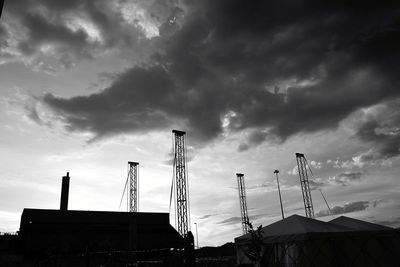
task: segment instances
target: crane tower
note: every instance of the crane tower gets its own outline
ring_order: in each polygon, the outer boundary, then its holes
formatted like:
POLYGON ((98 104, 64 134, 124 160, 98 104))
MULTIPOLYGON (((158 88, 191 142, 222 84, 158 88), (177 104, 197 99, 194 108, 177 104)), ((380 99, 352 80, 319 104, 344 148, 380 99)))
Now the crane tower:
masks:
POLYGON ((308 164, 304 154, 299 153, 295 153, 296 157, 298 169, 303 198, 305 209, 305 211, 306 217, 310 218, 314 218, 314 213, 312 200, 308 177, 307 168, 308 164))
POLYGON ((277 183, 279 195, 280 204, 281 208, 282 219, 284 219, 284 214, 282 201, 280 189, 278 174, 279 174, 279 170, 275 170, 274 173, 275 174, 276 174, 277 183))
POLYGON ((180 235, 185 237, 188 233, 190 225, 189 218, 190 218, 188 200, 189 199, 188 184, 186 168, 185 133, 184 131, 172 130, 172 132, 174 135, 174 163, 173 165, 174 177, 176 185, 176 217, 177 229, 180 235))
POLYGON ((240 208, 241 212, 242 224, 243 234, 247 234, 249 231, 249 220, 247 208, 246 195, 245 191, 244 174, 238 173, 236 174, 237 178, 238 185, 240 208))
POLYGON ((138 167, 139 163, 137 162, 133 162, 129 161, 128 164, 129 169, 128 170, 128 178, 130 183, 129 198, 129 211, 132 212, 138 212, 138 208, 139 204, 138 199, 138 167))

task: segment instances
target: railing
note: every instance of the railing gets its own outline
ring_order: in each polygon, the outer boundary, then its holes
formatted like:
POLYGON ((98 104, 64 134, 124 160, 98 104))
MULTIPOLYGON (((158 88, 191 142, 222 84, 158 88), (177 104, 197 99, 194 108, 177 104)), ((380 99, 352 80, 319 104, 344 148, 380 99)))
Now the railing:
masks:
POLYGON ((0 236, 3 235, 7 236, 12 235, 12 236, 17 235, 18 235, 18 232, 0 232, 0 236))

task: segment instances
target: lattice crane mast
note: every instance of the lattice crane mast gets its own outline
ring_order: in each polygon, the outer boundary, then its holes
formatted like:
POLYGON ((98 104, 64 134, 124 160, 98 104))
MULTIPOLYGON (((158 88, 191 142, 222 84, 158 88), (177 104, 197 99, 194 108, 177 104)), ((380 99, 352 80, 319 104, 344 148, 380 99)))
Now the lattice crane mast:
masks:
POLYGON ((139 200, 138 195, 139 197, 138 188, 138 169, 139 163, 137 162, 128 162, 129 166, 129 173, 128 175, 130 183, 130 187, 129 194, 130 198, 129 205, 129 211, 132 212, 138 212, 139 206, 139 200))
POLYGON ((282 219, 284 219, 284 214, 282 201, 280 187, 278 175, 279 174, 279 170, 275 170, 274 173, 275 174, 276 174, 277 183, 279 196, 280 204, 281 209, 282 219))
POLYGON ((139 208, 139 193, 138 189, 139 179, 139 163, 137 162, 133 162, 129 161, 128 164, 128 172, 127 177, 119 206, 120 209, 125 193, 126 190, 127 194, 127 210, 129 210, 129 212, 138 212, 139 208), (129 181, 129 191, 127 190, 128 184, 129 181))
POLYGON ((186 165, 187 165, 185 145, 185 131, 172 130, 174 137, 174 156, 173 169, 175 182, 176 192, 176 223, 177 229, 180 235, 184 237, 186 236, 190 230, 190 216, 188 199, 189 199, 188 181, 186 165))
POLYGON ((312 200, 311 192, 309 184, 307 168, 308 167, 311 173, 311 170, 305 157, 304 154, 300 153, 296 153, 296 158, 298 169, 303 198, 304 205, 305 207, 305 211, 306 217, 310 218, 314 218, 314 212, 312 200))
POLYGON ((244 174, 238 173, 236 174, 237 178, 239 197, 239 201, 241 213, 242 224, 243 234, 247 234, 249 231, 249 219, 248 215, 247 206, 246 196, 244 178, 244 174))

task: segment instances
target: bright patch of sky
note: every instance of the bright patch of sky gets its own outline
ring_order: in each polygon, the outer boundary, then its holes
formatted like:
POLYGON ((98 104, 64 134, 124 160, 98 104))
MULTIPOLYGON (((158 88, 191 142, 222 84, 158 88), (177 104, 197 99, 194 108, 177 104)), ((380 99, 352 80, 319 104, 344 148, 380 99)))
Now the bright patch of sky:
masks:
POLYGON ((88 34, 90 43, 91 42, 102 42, 103 40, 101 33, 97 26, 92 22, 88 19, 74 14, 75 15, 71 15, 67 16, 66 20, 66 24, 68 28, 75 32, 81 30, 85 31, 88 34))
POLYGON ((123 17, 128 23, 133 25, 138 26, 142 29, 144 33, 147 38, 151 38, 159 36, 159 29, 160 23, 151 16, 151 14, 139 4, 132 1, 122 2, 117 4, 116 7, 121 13, 123 17))

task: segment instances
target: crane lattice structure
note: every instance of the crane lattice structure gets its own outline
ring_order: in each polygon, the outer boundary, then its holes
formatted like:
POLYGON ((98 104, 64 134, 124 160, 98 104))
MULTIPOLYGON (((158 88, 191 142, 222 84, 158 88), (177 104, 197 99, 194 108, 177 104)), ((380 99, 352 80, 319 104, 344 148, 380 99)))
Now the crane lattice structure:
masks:
POLYGON ((307 168, 308 166, 309 168, 308 163, 304 155, 300 153, 296 153, 296 157, 298 169, 303 198, 305 209, 305 211, 306 217, 310 218, 314 218, 314 213, 312 199, 311 192, 309 184, 307 168))
POLYGON ((238 173, 236 175, 237 177, 238 187, 240 207, 241 212, 242 224, 243 234, 247 234, 249 231, 249 220, 247 208, 246 196, 244 178, 244 174, 238 173))
POLYGON ((279 195, 280 205, 281 209, 282 219, 284 219, 284 214, 282 201, 280 189, 278 174, 279 174, 279 170, 275 170, 274 173, 275 174, 276 174, 277 183, 279 195))
POLYGON ((188 201, 189 197, 188 182, 187 178, 186 163, 185 138, 185 132, 183 131, 173 130, 172 132, 174 135, 174 163, 173 165, 174 177, 176 185, 176 223, 177 229, 180 235, 184 237, 186 236, 189 230, 190 224, 189 218, 190 218, 188 201))
POLYGON ((137 162, 128 162, 129 169, 128 171, 128 175, 130 184, 129 197, 129 211, 132 212, 138 212, 139 206, 139 202, 138 195, 139 197, 138 190, 138 178, 139 180, 138 173, 138 167, 139 163, 137 162))

